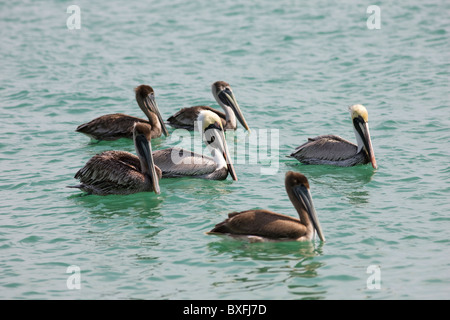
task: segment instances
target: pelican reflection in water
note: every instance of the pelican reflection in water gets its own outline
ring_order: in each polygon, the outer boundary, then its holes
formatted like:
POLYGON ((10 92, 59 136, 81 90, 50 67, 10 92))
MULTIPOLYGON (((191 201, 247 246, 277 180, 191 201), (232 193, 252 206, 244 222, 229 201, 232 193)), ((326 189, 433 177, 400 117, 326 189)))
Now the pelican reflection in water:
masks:
POLYGON ((160 137, 162 133, 167 136, 168 132, 161 115, 156 101, 153 88, 147 85, 139 85, 135 90, 135 97, 138 104, 141 109, 148 118, 147 120, 119 113, 103 115, 77 127, 76 131, 85 134, 95 140, 105 140, 110 141, 122 138, 133 139, 133 129, 136 122, 140 123, 148 127, 151 133, 151 138, 155 138, 160 137))
POLYGON ((218 81, 212 84, 212 93, 217 102, 223 109, 225 113, 219 111, 208 106, 197 106, 185 108, 182 109, 166 120, 172 127, 185 129, 193 131, 195 128, 194 124, 197 119, 200 112, 205 110, 213 112, 221 118, 221 123, 224 130, 236 130, 237 126, 236 118, 246 130, 250 131, 249 127, 245 119, 229 84, 223 81, 218 81))
POLYGON ((285 175, 285 188, 290 200, 298 213, 299 219, 262 209, 250 210, 239 212, 233 212, 229 214, 227 219, 217 225, 207 233, 214 234, 227 234, 235 237, 244 238, 253 241, 280 241, 293 240, 297 241, 312 240, 316 231, 321 241, 325 240, 313 203, 309 189, 309 184, 307 179, 303 174, 290 171, 285 175))
POLYGON ((351 114, 352 121, 357 142, 357 145, 335 135, 323 135, 313 138, 309 138, 307 142, 299 146, 295 150, 290 156, 305 164, 326 164, 346 167, 361 164, 371 163, 375 170, 377 167, 369 131, 368 118, 368 112, 364 106, 358 104, 350 107, 349 110, 351 114))
POLYGON ((163 178, 184 177, 193 177, 214 180, 225 180, 229 173, 234 181, 238 179, 237 178, 228 150, 220 117, 216 114, 208 110, 203 110, 198 113, 197 122, 200 126, 199 130, 202 134, 203 139, 211 153, 212 158, 183 149, 179 148, 171 148, 154 151, 153 156, 156 165, 161 169, 163 178))
POLYGON ((147 191, 151 192, 160 193, 159 180, 161 177, 161 170, 154 165, 150 140, 151 132, 149 127, 141 123, 136 123, 133 130, 133 137, 137 156, 125 151, 106 151, 94 156, 76 173, 75 178, 80 180, 80 184, 75 186, 69 186, 73 188, 78 188, 90 194, 100 195, 119 194, 129 194, 147 191))

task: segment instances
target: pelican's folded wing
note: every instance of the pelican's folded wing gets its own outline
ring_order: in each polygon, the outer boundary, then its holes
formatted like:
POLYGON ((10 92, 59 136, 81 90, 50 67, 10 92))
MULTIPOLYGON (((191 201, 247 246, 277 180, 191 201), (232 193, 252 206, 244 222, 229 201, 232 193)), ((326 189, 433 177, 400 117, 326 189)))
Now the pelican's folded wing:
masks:
POLYGON ((77 172, 74 178, 79 179, 82 185, 95 189, 102 193, 106 194, 121 188, 127 188, 129 189, 142 184, 145 178, 141 171, 139 159, 132 154, 124 151, 105 151, 91 158, 86 164, 86 165, 77 172))
POLYGON ((212 158, 183 149, 179 148, 168 148, 168 149, 153 151, 153 158, 156 166, 157 166, 161 169, 163 178, 172 177, 195 176, 199 176, 209 174, 216 170, 217 165, 212 158))
POLYGON ((327 161, 342 161, 354 157, 357 152, 357 146, 354 144, 336 135, 323 135, 313 138, 309 138, 307 142, 299 146, 295 150, 290 156, 295 158, 302 162, 309 163, 315 163, 320 160, 327 161))
POLYGON ((106 141, 115 140, 122 137, 131 139, 133 136, 133 128, 135 122, 145 122, 147 121, 135 117, 123 114, 108 114, 94 119, 87 123, 81 125, 77 127, 76 131, 83 133, 87 135, 96 140, 104 140, 106 141))
POLYGON ((194 124, 197 119, 200 112, 204 110, 208 110, 213 112, 223 119, 223 122, 225 122, 226 117, 224 113, 217 110, 211 107, 207 106, 194 106, 192 107, 184 108, 180 110, 172 116, 167 119, 168 123, 172 126, 176 128, 182 128, 190 130, 194 130, 194 124))

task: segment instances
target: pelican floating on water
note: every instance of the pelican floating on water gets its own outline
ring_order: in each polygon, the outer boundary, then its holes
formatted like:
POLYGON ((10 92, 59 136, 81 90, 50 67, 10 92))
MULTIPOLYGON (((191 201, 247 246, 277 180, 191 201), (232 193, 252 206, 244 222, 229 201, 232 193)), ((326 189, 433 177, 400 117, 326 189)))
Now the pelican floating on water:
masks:
POLYGON ((224 113, 208 106, 195 106, 181 109, 167 120, 170 125, 175 128, 181 128, 189 130, 194 130, 194 123, 197 119, 199 113, 204 110, 208 110, 217 114, 221 119, 222 127, 226 130, 236 130, 237 126, 236 117, 246 130, 250 131, 249 127, 242 113, 230 86, 229 84, 223 81, 218 81, 212 84, 212 93, 219 105, 224 109, 224 113))
POLYGON ((151 138, 155 138, 160 137, 162 133, 167 136, 168 132, 163 120, 156 102, 153 88, 147 85, 141 85, 135 88, 136 101, 141 109, 148 118, 147 120, 119 113, 103 115, 77 127, 76 131, 83 133, 95 140, 105 140, 110 141, 122 138, 133 139, 133 133, 134 123, 138 122, 143 124, 149 128, 151 132, 151 138))
POLYGON ((203 110, 199 112, 197 120, 201 126, 199 129, 208 148, 211 152, 212 158, 183 149, 177 148, 170 148, 153 152, 153 157, 156 164, 162 172, 162 178, 181 177, 193 177, 214 180, 222 180, 226 179, 229 172, 233 180, 238 180, 230 158, 221 121, 218 115, 208 110, 203 110))
POLYGON ((307 240, 312 240, 316 231, 321 241, 325 240, 313 203, 309 189, 309 184, 307 179, 303 174, 295 172, 287 171, 285 178, 285 186, 288 196, 298 213, 300 219, 261 209, 229 213, 227 219, 215 226, 208 234, 226 234, 240 238, 244 237, 254 241, 269 241, 292 240, 300 241, 307 240))
POLYGON ((376 169, 377 165, 370 137, 368 121, 368 113, 366 109, 363 105, 358 104, 350 107, 349 110, 351 114, 354 131, 358 145, 356 145, 336 135, 323 135, 312 138, 308 138, 308 142, 305 143, 296 148, 290 156, 295 158, 299 161, 306 164, 324 164, 340 166, 344 167, 370 163, 376 169))
POLYGON ((161 170, 155 166, 153 161, 151 145, 149 141, 151 134, 149 127, 142 123, 136 123, 133 130, 133 137, 137 156, 125 151, 106 151, 94 156, 76 173, 75 178, 80 180, 81 184, 69 187, 80 189, 91 194, 99 195, 120 194, 129 194, 147 191, 153 191, 158 194, 160 193, 159 180, 161 177, 161 170))

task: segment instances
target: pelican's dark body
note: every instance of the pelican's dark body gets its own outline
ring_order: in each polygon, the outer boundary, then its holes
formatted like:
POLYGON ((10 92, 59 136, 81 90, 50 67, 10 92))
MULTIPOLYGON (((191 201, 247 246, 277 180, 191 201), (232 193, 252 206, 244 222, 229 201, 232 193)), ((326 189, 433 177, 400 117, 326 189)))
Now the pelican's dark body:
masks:
POLYGON ((95 140, 99 140, 112 141, 122 138, 133 139, 133 128, 135 123, 141 123, 149 127, 152 132, 152 138, 156 138, 161 136, 161 127, 154 126, 147 120, 119 113, 114 114, 110 114, 99 117, 77 127, 76 131, 84 134, 95 140))
POLYGON ((262 237, 270 239, 298 239, 305 235, 305 227, 298 218, 291 217, 281 214, 266 210, 249 210, 245 211, 228 213, 228 218, 214 227, 210 232, 213 233, 219 233, 239 235, 248 235, 262 237), (258 227, 254 228, 256 224, 258 227), (262 228, 258 226, 264 226, 262 228))
MULTIPOLYGON (((76 173, 75 178, 80 180, 81 183, 76 187, 90 194, 100 195, 119 194, 123 195, 148 191, 154 191, 152 185, 150 177, 146 174, 142 172, 140 161, 138 157, 128 152, 122 151, 106 151, 94 156, 87 162, 85 166, 76 173)), ((157 174, 159 171, 158 179, 161 179, 161 171, 155 167, 157 174)))

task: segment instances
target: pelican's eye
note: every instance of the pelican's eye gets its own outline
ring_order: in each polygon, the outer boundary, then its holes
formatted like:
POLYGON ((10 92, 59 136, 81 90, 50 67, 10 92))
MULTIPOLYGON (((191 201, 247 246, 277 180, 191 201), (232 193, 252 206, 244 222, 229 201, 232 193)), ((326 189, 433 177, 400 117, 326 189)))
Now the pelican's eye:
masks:
POLYGON ((215 136, 211 136, 211 139, 207 142, 209 143, 213 143, 215 140, 215 136))

